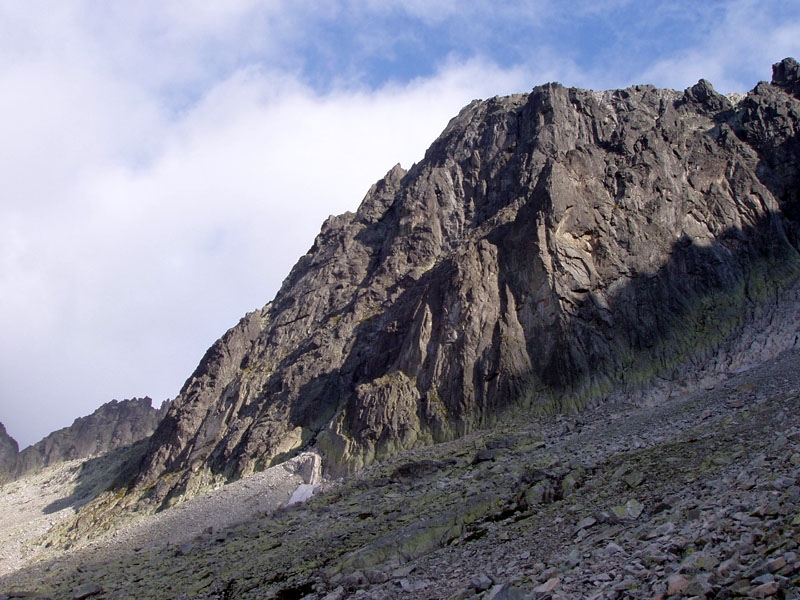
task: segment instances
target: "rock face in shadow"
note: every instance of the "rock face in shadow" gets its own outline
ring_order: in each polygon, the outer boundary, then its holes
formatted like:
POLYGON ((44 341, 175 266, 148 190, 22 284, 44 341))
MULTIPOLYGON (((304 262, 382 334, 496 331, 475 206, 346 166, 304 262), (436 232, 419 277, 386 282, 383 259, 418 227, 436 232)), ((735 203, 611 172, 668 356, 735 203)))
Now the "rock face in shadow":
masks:
POLYGON ((55 431, 37 443, 18 452, 17 443, 5 433, 0 424, 0 465, 5 465, 7 477, 18 477, 58 462, 100 455, 116 449, 127 447, 150 436, 166 413, 169 404, 165 402, 159 409, 152 408, 152 399, 146 397, 121 401, 113 400, 103 405, 90 415, 76 419, 71 426, 55 431), (6 437, 11 443, 4 441, 6 437))
POLYGON ((624 90, 595 92, 547 84, 525 94, 472 102, 455 117, 417 165, 406 171, 397 165, 368 192, 357 212, 328 218, 309 252, 293 268, 273 302, 246 316, 211 347, 157 429, 133 483, 142 489, 169 472, 174 483, 156 502, 259 470, 304 448, 317 448, 330 474, 348 473, 405 448, 454 438, 490 423, 506 410, 571 410, 621 391, 628 393, 663 382, 684 383, 735 371, 797 344, 800 217, 798 64, 788 58, 774 67, 774 78, 736 101, 719 94, 704 80, 683 92, 636 86, 624 90))

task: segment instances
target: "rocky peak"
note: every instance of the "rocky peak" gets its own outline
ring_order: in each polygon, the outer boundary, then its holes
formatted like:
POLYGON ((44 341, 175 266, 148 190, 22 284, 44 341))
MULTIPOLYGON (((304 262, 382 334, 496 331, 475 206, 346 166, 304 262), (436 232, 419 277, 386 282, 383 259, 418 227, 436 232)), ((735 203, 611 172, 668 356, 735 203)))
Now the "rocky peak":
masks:
POLYGON ((794 58, 787 58, 773 65, 773 70, 772 85, 776 86, 795 96, 800 96, 800 65, 794 58))
POLYGON ((397 165, 370 190, 357 211, 327 219, 309 252, 294 267, 272 303, 246 317, 211 348, 158 427, 134 484, 143 489, 168 472, 176 483, 157 498, 156 503, 261 469, 308 447, 320 451, 329 474, 347 473, 406 448, 453 438, 490 423, 509 409, 539 411, 573 410, 619 393, 633 394, 664 381, 687 383, 723 374, 795 344, 799 325, 795 304, 800 263, 797 248, 800 102, 789 92, 796 81, 796 63, 789 59, 776 65, 773 85, 759 85, 736 106, 704 80, 682 93, 642 85, 603 93, 546 84, 524 94, 469 103, 448 125, 420 162, 407 172, 397 165))
MULTIPOLYGON (((53 432, 40 441, 18 453, 8 454, 8 462, 0 463, 14 466, 7 471, 17 477, 58 462, 100 455, 113 450, 131 445, 151 435, 160 421, 167 412, 168 402, 163 403, 159 409, 152 408, 152 401, 149 397, 118 401, 114 400, 103 405, 90 415, 77 418, 71 426, 53 432)), ((4 429, 0 434, 0 445, 2 445, 4 429)), ((11 440, 15 449, 17 443, 11 440)))
POLYGON ((16 460, 19 450, 18 444, 15 439, 8 435, 4 425, 0 422, 0 482, 12 476, 15 470, 16 460))

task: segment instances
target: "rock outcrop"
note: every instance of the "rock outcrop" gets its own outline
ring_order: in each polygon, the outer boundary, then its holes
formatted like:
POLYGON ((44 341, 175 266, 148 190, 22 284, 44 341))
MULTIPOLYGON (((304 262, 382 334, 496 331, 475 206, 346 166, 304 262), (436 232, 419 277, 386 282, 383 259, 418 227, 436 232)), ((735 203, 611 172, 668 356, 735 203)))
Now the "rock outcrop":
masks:
POLYGON ((795 345, 800 327, 797 308, 800 270, 800 141, 800 76, 797 62, 788 58, 775 66, 772 83, 761 83, 740 100, 720 95, 704 80, 682 93, 645 86, 598 93, 549 83, 525 94, 472 102, 454 118, 420 163, 406 171, 397 165, 371 189, 356 212, 328 218, 309 252, 297 262, 272 303, 246 316, 211 347, 157 429, 133 483, 142 490, 169 472, 174 483, 156 502, 262 469, 304 448, 317 448, 331 474, 352 472, 383 457, 414 446, 451 439, 488 424, 506 410, 558 411, 576 409, 619 391, 631 393, 662 381, 687 384, 740 369, 795 345))
MULTIPOLYGON (((105 454, 109 451, 129 446, 150 436, 166 413, 168 405, 165 401, 159 409, 152 408, 152 399, 147 397, 120 401, 113 400, 103 405, 90 415, 76 419, 71 426, 55 431, 40 441, 18 453, 11 453, 9 445, 3 442, 4 429, 0 434, 0 464, 8 465, 7 472, 10 476, 20 476, 58 462, 105 454), (9 446, 9 453, 2 450, 3 446, 9 446)), ((18 449, 12 438, 13 448, 18 449)))
POLYGON ((12 477, 15 471, 16 461, 19 450, 18 444, 15 439, 8 435, 4 425, 0 422, 0 482, 12 477))

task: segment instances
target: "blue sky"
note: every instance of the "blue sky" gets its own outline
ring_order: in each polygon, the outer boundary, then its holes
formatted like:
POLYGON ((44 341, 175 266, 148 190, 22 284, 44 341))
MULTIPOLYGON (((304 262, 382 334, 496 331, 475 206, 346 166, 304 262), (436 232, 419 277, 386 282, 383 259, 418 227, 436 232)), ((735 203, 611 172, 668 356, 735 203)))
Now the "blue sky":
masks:
POLYGON ((97 0, 0 1, 0 181, 0 420, 24 447, 109 400, 148 395, 157 402, 175 396, 208 346, 240 317, 270 300, 293 263, 307 250, 327 215, 355 209, 371 184, 398 162, 407 167, 417 160, 458 109, 472 99, 525 91, 548 81, 603 90, 644 82, 683 90, 704 76, 721 92, 743 92, 771 76, 771 64, 787 56, 800 57, 800 3, 782 0, 713 2, 623 0, 498 2, 340 0, 324 2, 271 0, 102 2, 97 0))

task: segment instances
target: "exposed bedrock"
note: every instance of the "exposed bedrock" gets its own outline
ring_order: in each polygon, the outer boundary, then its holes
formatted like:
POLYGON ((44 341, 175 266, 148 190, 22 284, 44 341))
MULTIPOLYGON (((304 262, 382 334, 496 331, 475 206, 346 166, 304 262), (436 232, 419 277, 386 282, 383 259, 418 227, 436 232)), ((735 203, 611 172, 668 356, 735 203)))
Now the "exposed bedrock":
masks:
POLYGON ((732 372, 796 344, 800 230, 799 163, 800 82, 797 63, 788 58, 774 67, 774 77, 735 101, 719 94, 704 80, 683 92, 641 86, 599 93, 547 84, 525 94, 472 102, 453 119, 422 160, 407 172, 397 165, 369 190, 357 212, 328 218, 309 252, 297 262, 272 303, 246 316, 211 347, 157 429, 134 482, 142 490, 169 473, 170 487, 156 501, 195 491, 213 482, 244 476, 308 448, 318 449, 330 474, 343 474, 409 447, 449 439, 488 424, 507 410, 573 410, 617 392, 632 393, 660 382, 687 383, 732 372))

